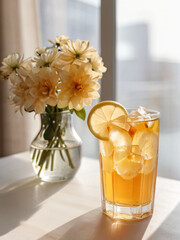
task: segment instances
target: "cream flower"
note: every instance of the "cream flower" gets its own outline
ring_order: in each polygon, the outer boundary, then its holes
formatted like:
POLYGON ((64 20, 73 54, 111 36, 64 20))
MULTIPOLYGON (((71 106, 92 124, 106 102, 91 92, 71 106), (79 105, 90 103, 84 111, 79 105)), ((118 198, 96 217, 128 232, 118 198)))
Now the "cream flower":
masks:
POLYGON ((27 109, 34 103, 34 99, 30 93, 30 92, 33 82, 32 80, 28 75, 25 79, 20 76, 16 75, 13 82, 14 83, 11 87, 11 89, 10 89, 12 94, 10 97, 11 100, 15 106, 15 111, 16 111, 20 110, 22 114, 22 110, 23 108, 27 109))
POLYGON ((16 111, 20 109, 21 113, 23 108, 27 111, 35 111, 36 114, 47 111, 46 107, 49 106, 50 108, 55 106, 54 110, 62 109, 66 107, 79 111, 86 105, 88 106, 92 104, 92 99, 95 99, 99 97, 98 91, 100 87, 98 80, 106 70, 102 61, 97 52, 93 47, 89 47, 89 42, 85 41, 77 40, 74 42, 69 38, 63 35, 62 35, 55 38, 53 42, 49 40, 54 45, 49 47, 40 47, 35 50, 35 55, 23 61, 23 57, 19 53, 15 53, 3 59, 2 65, 0 68, 0 79, 9 79, 11 83, 11 99, 15 106, 16 111))
POLYGON ((17 82, 18 84, 22 76, 17 74, 14 70, 10 75, 9 78, 9 79, 13 85, 17 84, 17 82))
MULTIPOLYGON (((15 72, 17 72, 16 74, 23 77, 24 76, 26 76, 30 74, 33 69, 33 65, 31 59, 32 58, 27 58, 29 59, 24 60, 22 63, 20 68, 15 70, 17 71, 15 72)), ((14 78, 14 74, 12 73, 9 77, 9 78, 11 81, 12 82, 17 80, 13 79, 14 78)))
POLYGON ((74 109, 78 111, 80 110, 86 105, 88 106, 92 104, 92 99, 100 98, 99 97, 99 93, 97 92, 100 87, 101 86, 97 83, 96 78, 94 80, 91 73, 92 73, 91 64, 89 63, 84 63, 81 65, 68 65, 63 69, 65 70, 60 72, 60 78, 61 80, 59 86, 60 91, 58 94, 58 107, 60 108, 69 107, 69 109, 74 109))
POLYGON ((36 48, 35 52, 36 56, 40 57, 43 53, 46 53, 46 49, 48 48, 45 47, 40 47, 36 48))
POLYGON ((65 65, 70 64, 79 64, 79 65, 83 62, 89 62, 89 57, 90 59, 93 55, 97 55, 97 51, 92 47, 89 47, 89 42, 87 41, 82 41, 78 39, 75 43, 71 40, 67 41, 67 44, 62 46, 62 51, 59 55, 55 60, 52 65, 58 68, 60 68, 65 65))
POLYGON ((51 106, 55 106, 57 103, 57 88, 59 77, 56 71, 52 70, 49 68, 41 68, 39 72, 32 74, 32 77, 33 83, 30 90, 30 95, 34 98, 34 102, 30 106, 26 107, 27 112, 28 111, 30 111, 34 110, 36 114, 44 112, 47 104, 51 106))
POLYGON ((72 40, 70 38, 64 35, 59 35, 61 36, 56 37, 54 41, 54 42, 50 40, 48 41, 52 43, 55 48, 55 46, 58 47, 63 47, 61 46, 66 45, 69 40, 72 40))
POLYGON ((107 68, 105 66, 104 68, 104 63, 102 62, 102 58, 98 56, 94 56, 96 57, 92 57, 90 61, 92 65, 92 70, 98 73, 99 73, 99 78, 102 78, 103 73, 106 72, 107 68))
POLYGON ((29 76, 27 73, 26 77, 22 77, 17 75, 14 79, 15 80, 12 85, 11 90, 12 94, 11 99, 15 106, 16 111, 19 110, 22 112, 22 108, 29 112, 34 110, 36 114, 44 112, 47 104, 51 106, 55 106, 57 103, 57 88, 59 77, 57 73, 49 68, 42 68, 38 72, 29 74, 29 76))
POLYGON ((20 68, 21 66, 22 68, 23 59, 23 55, 22 57, 19 53, 15 53, 11 55, 8 55, 7 57, 3 59, 2 64, 3 66, 0 67, 0 71, 2 72, 2 75, 7 76, 9 76, 12 72, 16 72, 16 70, 20 68))
POLYGON ((36 63, 36 67, 50 67, 51 65, 51 64, 57 56, 58 55, 58 51, 57 48, 53 48, 51 51, 40 53, 42 54, 38 56, 33 58, 32 61, 36 63))

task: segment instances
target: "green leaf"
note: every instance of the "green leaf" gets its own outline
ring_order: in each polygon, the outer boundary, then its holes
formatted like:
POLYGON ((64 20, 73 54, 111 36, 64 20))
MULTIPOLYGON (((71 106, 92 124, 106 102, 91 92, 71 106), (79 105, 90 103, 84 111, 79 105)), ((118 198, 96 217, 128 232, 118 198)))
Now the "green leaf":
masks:
POLYGON ((62 112, 63 111, 69 110, 71 114, 74 112, 74 109, 69 109, 68 105, 67 107, 62 108, 62 112))
POLYGON ((47 104, 45 111, 48 113, 53 113, 55 109, 55 107, 48 105, 47 104))
POLYGON ((68 106, 63 108, 62 107, 62 111, 64 111, 69 110, 68 106))
POLYGON ((49 141, 53 139, 52 138, 54 137, 54 131, 51 125, 49 125, 45 131, 44 134, 44 139, 49 141))
POLYGON ((72 114, 74 111, 74 109, 69 109, 70 113, 72 114))
POLYGON ((74 110, 77 116, 83 120, 85 120, 86 116, 86 112, 84 108, 83 107, 80 111, 74 110))

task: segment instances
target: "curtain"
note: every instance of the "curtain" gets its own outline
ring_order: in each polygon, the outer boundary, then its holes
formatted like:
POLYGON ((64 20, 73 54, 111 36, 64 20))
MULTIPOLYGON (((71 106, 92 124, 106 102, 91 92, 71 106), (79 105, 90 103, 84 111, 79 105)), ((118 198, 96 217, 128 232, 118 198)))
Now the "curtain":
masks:
MULTIPOLYGON (((0 61, 9 54, 19 51, 17 52, 23 53, 25 58, 31 56, 33 53, 35 48, 39 46, 39 34, 36 0, 0 0, 0 61)), ((1 81, 0 84, 0 156, 3 156, 27 150, 31 141, 37 130, 38 126, 38 119, 34 119, 34 114, 24 113, 23 116, 19 113, 14 113, 14 106, 11 105, 8 99, 8 90, 9 86, 7 81, 1 81)))

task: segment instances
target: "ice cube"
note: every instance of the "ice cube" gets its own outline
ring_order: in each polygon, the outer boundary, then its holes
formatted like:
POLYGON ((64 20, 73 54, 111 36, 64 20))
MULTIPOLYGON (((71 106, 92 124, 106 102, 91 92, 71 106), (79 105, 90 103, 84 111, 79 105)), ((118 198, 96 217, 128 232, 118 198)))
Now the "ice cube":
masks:
POLYGON ((133 110, 129 115, 129 117, 128 115, 130 121, 135 121, 140 120, 144 121, 142 120, 151 120, 151 116, 147 113, 147 109, 144 107, 140 106, 136 109, 138 110, 133 110))
POLYGON ((116 148, 115 152, 114 150, 113 159, 115 164, 118 164, 118 162, 126 158, 130 155, 130 150, 131 150, 129 146, 121 146, 123 147, 116 148))
POLYGON ((141 155, 141 150, 139 146, 137 145, 132 145, 132 147, 131 152, 138 155, 141 155))
POLYGON ((127 179, 131 179, 136 176, 137 176, 138 172, 140 172, 142 168, 143 164, 142 163, 142 157, 138 155, 134 154, 130 154, 129 157, 122 159, 124 160, 119 161, 113 165, 115 170, 122 178, 127 179))
POLYGON ((154 125, 154 121, 148 121, 147 124, 148 128, 152 128, 154 125))
POLYGON ((142 116, 143 116, 147 115, 147 111, 145 107, 139 106, 137 110, 138 113, 142 116))

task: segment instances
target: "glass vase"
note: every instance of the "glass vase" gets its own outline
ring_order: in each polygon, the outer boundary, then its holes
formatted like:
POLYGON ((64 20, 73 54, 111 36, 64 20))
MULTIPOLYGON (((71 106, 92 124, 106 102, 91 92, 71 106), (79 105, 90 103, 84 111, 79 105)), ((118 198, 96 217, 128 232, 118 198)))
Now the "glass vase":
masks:
POLYGON ((64 181, 73 177, 77 171, 80 165, 81 159, 81 139, 77 134, 73 126, 72 116, 69 111, 62 111, 64 112, 48 113, 44 113, 40 114, 41 124, 40 131, 32 142, 30 146, 30 151, 33 168, 35 172, 43 181, 50 182, 64 181))

